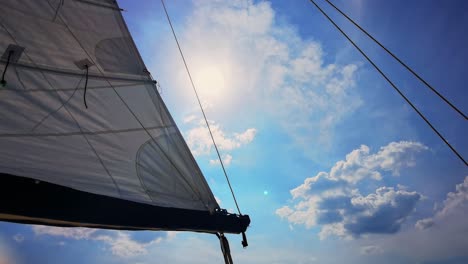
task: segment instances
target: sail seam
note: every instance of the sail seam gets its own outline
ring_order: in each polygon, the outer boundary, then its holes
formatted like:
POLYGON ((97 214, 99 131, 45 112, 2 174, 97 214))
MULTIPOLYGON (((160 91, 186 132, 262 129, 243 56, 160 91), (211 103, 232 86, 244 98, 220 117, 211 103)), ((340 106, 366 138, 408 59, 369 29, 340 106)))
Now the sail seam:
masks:
MULTIPOLYGON (((80 71, 81 72, 71 70, 63 69, 59 69, 52 67, 44 66, 40 66, 34 62, 34 65, 28 65, 28 63, 22 62, 16 62, 10 64, 18 67, 33 70, 43 71, 61 74, 75 76, 81 76, 84 74, 80 71)), ((154 83, 154 81, 150 79, 143 79, 127 77, 121 77, 105 75, 100 71, 100 75, 89 73, 89 78, 106 79, 120 81, 131 81, 145 83, 154 83)), ((0 60, 0 64, 6 64, 6 62, 0 60)))
MULTIPOLYGON (((47 89, 43 89, 39 88, 35 89, 29 89, 23 88, 25 89, 8 88, 4 88, 0 90, 0 92, 3 91, 12 91, 16 92, 27 93, 32 92, 30 93, 37 92, 47 92, 64 91, 62 92, 73 91, 84 90, 84 88, 77 87, 75 88, 65 88, 47 89)), ((137 87, 134 85, 138 85, 141 83, 135 83, 116 85, 114 85, 114 87, 125 88, 130 88, 134 89, 143 88, 147 88, 145 87, 137 87)), ((112 88, 107 85, 105 86, 101 86, 87 87, 87 90, 109 89, 111 89, 112 88)), ((25 86, 19 78, 18 79, 24 88, 25 86)))
MULTIPOLYGON (((145 130, 142 128, 130 128, 126 129, 105 130, 99 131, 85 131, 79 132, 57 133, 8 133, 0 134, 0 138, 4 138, 25 137, 55 137, 68 136, 87 135, 91 135, 114 134, 125 133, 143 131, 145 130)), ((166 126, 156 126, 146 127, 146 129, 151 130, 162 129, 174 127, 174 125, 170 125, 166 126)))

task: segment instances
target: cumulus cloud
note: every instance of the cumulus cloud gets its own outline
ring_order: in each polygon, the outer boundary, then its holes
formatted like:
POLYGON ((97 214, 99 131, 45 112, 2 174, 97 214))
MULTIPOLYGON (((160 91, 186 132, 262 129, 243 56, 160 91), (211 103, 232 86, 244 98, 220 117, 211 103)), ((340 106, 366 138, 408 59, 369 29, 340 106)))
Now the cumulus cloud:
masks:
MULTIPOLYGON (((253 141, 257 133, 257 129, 253 128, 249 128, 242 132, 229 133, 223 130, 220 125, 213 121, 211 121, 210 126, 212 133, 219 150, 224 153, 222 157, 224 165, 229 166, 233 160, 233 156, 229 152, 233 150, 241 148, 243 146, 247 145, 253 141)), ((204 120, 195 118, 197 117, 192 115, 185 118, 185 123, 193 126, 185 133, 187 143, 193 154, 196 156, 214 154, 214 148, 210 134, 204 120)), ((208 162, 212 165, 220 164, 218 159, 212 159, 208 162)))
POLYGON ((399 142, 392 142, 385 146, 381 147, 377 153, 371 155, 369 146, 361 145, 359 149, 355 149, 346 155, 346 159, 336 162, 329 172, 319 172, 316 176, 305 179, 304 183, 291 191, 293 198, 307 198, 312 186, 318 190, 329 189, 336 189, 340 187, 353 185, 365 179, 382 180, 382 172, 390 172, 394 175, 399 175, 401 169, 407 167, 411 167, 415 165, 415 154, 428 149, 428 148, 419 142, 401 141, 399 142))
MULTIPOLYGON (((225 166, 229 166, 231 163, 233 158, 232 157, 230 154, 227 154, 222 157, 223 163, 225 166)), ((214 160, 210 160, 210 165, 216 165, 220 163, 219 160, 220 159, 212 159, 214 160)))
POLYGON ((367 196, 356 196, 351 198, 352 207, 347 209, 354 211, 347 216, 343 223, 346 230, 353 235, 358 235, 372 233, 395 233, 400 230, 401 225, 409 214, 413 211, 417 202, 421 199, 421 195, 415 192, 409 192, 402 190, 396 190, 390 187, 382 187, 377 189, 375 194, 370 194, 367 196))
POLYGON ((405 231, 384 239, 377 237, 370 238, 367 242, 385 249, 387 253, 408 257, 414 263, 465 263, 468 256, 467 250, 468 246, 468 223, 466 220, 468 217, 468 175, 462 183, 457 184, 454 191, 447 193, 446 198, 436 210, 433 216, 417 221, 414 228, 405 229, 405 231))
MULTIPOLYGON (((236 149, 253 141, 257 132, 256 128, 251 128, 247 129, 243 132, 237 133, 228 133, 223 130, 220 125, 212 121, 211 120, 210 126, 213 136, 217 145, 220 150, 230 151, 236 149)), ((213 147, 212 140, 208 129, 205 124, 203 120, 199 120, 196 126, 188 130, 186 134, 187 143, 191 150, 194 155, 205 155, 210 154, 213 147)))
MULTIPOLYGON (((69 228, 46 226, 32 226, 33 232, 37 235, 46 235, 77 240, 89 240, 103 242, 113 255, 120 257, 131 257, 146 254, 148 253, 148 247, 152 245, 161 243, 163 241, 170 241, 176 236, 176 232, 165 232, 165 236, 156 236, 149 232, 144 232, 145 234, 149 234, 150 239, 147 238, 143 239, 141 237, 137 239, 131 236, 134 234, 140 234, 137 232, 107 231, 102 231, 97 229, 85 228, 69 228)), ((65 242, 59 241, 60 245, 65 245, 65 242)))
POLYGON ((431 217, 417 221, 415 225, 417 229, 424 230, 430 228, 436 224, 444 223, 447 219, 454 218, 464 217, 465 212, 468 212, 468 175, 462 183, 455 185, 455 192, 449 192, 446 198, 443 203, 442 207, 437 211, 433 217, 431 217))
POLYGON ((415 165, 414 154, 427 149, 423 144, 415 142, 400 141, 402 142, 393 142, 383 147, 375 154, 371 154, 369 148, 364 145, 346 155, 346 159, 336 163, 329 172, 320 172, 316 176, 306 179, 304 183, 290 191, 293 198, 293 205, 288 205, 278 209, 276 214, 294 224, 302 224, 309 228, 316 226, 322 226, 319 235, 322 240, 330 235, 346 238, 358 237, 365 234, 392 234, 398 232, 406 219, 413 211, 418 201, 422 200, 422 195, 416 192, 408 191, 406 187, 400 185, 396 187, 381 187, 366 195, 361 194, 356 183, 366 180, 376 181, 381 180, 385 172, 395 175, 399 175, 401 169, 415 165))
POLYGON ((440 210, 439 215, 443 216, 447 216, 451 214, 455 213, 458 211, 465 211, 467 210, 463 210, 468 208, 468 177, 467 175, 462 183, 456 185, 455 192, 449 192, 446 199, 443 204, 443 208, 440 210))
POLYGON ((278 209, 276 213, 290 222, 296 224, 303 224, 307 227, 311 227, 317 225, 322 225, 322 229, 319 235, 322 239, 332 235, 340 237, 358 237, 364 234, 379 233, 386 233, 390 234, 395 233, 400 230, 402 224, 410 213, 414 210, 416 203, 421 199, 421 195, 415 192, 409 192, 402 190, 396 190, 391 187, 381 187, 374 193, 364 196, 357 193, 333 197, 322 197, 320 196, 312 197, 305 201, 301 201, 292 208, 288 206, 278 209))

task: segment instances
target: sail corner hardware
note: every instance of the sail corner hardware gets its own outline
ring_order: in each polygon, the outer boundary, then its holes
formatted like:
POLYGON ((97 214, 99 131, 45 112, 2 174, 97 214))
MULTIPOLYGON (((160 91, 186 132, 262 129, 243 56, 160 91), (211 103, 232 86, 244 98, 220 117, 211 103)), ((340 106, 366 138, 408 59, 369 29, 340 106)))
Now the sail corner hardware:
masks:
POLYGON ((82 70, 86 70, 85 82, 83 98, 84 104, 86 109, 88 108, 86 100, 86 96, 88 80, 89 76, 89 67, 93 66, 94 64, 86 58, 78 61, 75 61, 75 65, 80 69, 82 70))
POLYGON ((5 75, 7 71, 8 67, 10 63, 15 63, 18 61, 22 54, 25 48, 17 45, 11 44, 10 44, 4 52, 1 58, 2 61, 6 61, 4 69, 2 74, 2 78, 0 82, 1 87, 5 87, 7 83, 5 79, 5 75))
POLYGON ((247 238, 245 232, 242 232, 242 239, 243 237, 242 244, 243 248, 244 248, 248 247, 248 243, 247 238))

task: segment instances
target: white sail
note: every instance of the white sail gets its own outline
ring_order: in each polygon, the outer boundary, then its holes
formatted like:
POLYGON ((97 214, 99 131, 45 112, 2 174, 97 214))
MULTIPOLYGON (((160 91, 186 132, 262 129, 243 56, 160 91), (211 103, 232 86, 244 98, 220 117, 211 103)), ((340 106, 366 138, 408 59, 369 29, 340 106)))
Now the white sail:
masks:
POLYGON ((0 38, 1 70, 7 64, 9 51, 13 51, 5 76, 6 86, 0 88, 0 172, 45 181, 78 190, 158 206, 208 211, 212 212, 219 206, 184 140, 164 104, 135 46, 115 1, 109 0, 1 0, 0 5, 0 38), (85 64, 90 71, 87 76, 85 64), (87 79, 86 97, 84 87, 87 79))

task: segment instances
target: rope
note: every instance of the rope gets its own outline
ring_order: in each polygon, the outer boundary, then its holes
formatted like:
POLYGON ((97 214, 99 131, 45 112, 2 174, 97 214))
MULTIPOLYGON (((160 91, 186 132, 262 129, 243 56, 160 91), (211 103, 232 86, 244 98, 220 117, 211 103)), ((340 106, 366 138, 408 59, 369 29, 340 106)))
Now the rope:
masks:
POLYGON ((225 263, 226 264, 233 264, 233 260, 232 259, 230 250, 229 243, 227 239, 224 235, 224 233, 216 233, 216 235, 218 238, 220 242, 220 246, 222 251, 225 263))
POLYGON ((321 13, 338 29, 355 48, 364 56, 367 60, 382 76, 393 88, 413 109, 426 123, 452 151, 466 166, 468 166, 467 162, 458 152, 439 132, 431 123, 417 108, 401 91, 387 76, 367 55, 362 49, 358 47, 356 43, 332 20, 316 3, 314 0, 310 0, 321 13))
POLYGON ((233 198, 238 211, 240 215, 242 215, 237 202, 235 195, 228 176, 224 165, 218 148, 213 135, 208 121, 204 110, 202 105, 196 88, 191 75, 183 53, 177 37, 175 32, 167 10, 165 5, 164 0, 161 0, 162 5, 165 13, 172 32, 174 38, 177 44, 178 49, 183 61, 186 70, 188 75, 194 92, 205 121, 208 129, 220 163, 228 184, 233 198))
POLYGON ((85 65, 86 71, 86 75, 85 82, 84 91, 83 98, 84 104, 87 110, 87 108, 88 108, 86 100, 86 96, 88 81, 89 68, 88 65, 85 65))
POLYGON ((351 18, 331 2, 328 0, 324 0, 329 4, 336 10, 340 13, 349 21, 365 34, 384 50, 404 67, 411 73, 429 89, 433 92, 459 114, 466 120, 468 120, 468 117, 458 108, 454 105, 426 81, 404 62, 388 49, 380 42, 358 24, 351 18))
POLYGON ((10 50, 8 54, 7 61, 7 62, 4 69, 0 83, 3 87, 5 87, 7 82, 6 81, 5 79, 5 75, 7 71, 8 67, 10 63, 11 55, 15 52, 12 50, 10 50))

